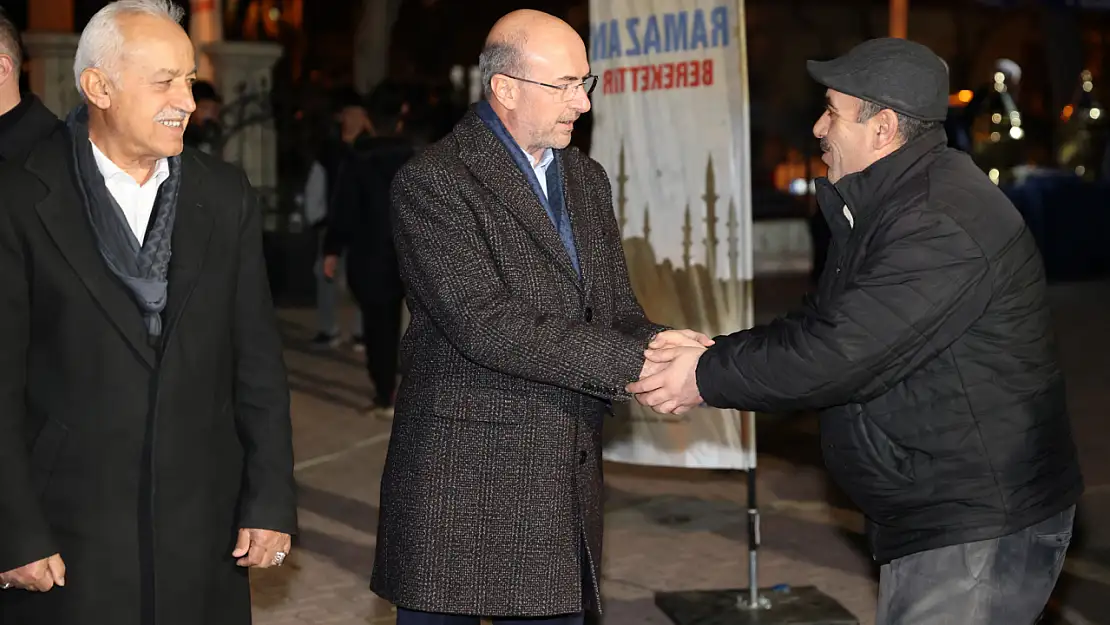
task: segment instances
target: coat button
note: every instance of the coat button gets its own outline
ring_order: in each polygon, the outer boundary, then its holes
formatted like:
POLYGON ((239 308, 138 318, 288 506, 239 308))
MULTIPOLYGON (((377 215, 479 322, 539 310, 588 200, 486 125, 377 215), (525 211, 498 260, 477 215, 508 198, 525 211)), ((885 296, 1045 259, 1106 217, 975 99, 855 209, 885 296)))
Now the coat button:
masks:
POLYGON ((584 314, 584 318, 587 323, 591 322, 593 317, 593 312, 591 307, 586 307, 584 314))
POLYGON ((580 451, 579 462, 580 465, 584 465, 587 461, 588 455, 586 451, 580 451))

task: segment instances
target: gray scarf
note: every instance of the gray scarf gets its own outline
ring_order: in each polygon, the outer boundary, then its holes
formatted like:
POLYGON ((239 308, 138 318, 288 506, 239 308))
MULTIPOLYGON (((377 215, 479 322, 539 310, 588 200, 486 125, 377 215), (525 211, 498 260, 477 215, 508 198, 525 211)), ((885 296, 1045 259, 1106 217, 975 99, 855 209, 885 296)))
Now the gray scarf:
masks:
POLYGON ((180 181, 180 156, 169 158, 169 177, 159 187, 154 208, 154 221, 141 247, 120 207, 108 190, 103 177, 97 166, 89 138, 87 105, 81 104, 70 113, 66 122, 72 141, 74 162, 79 182, 80 193, 102 257, 110 269, 130 291, 143 314, 149 335, 152 340, 161 336, 162 328, 161 314, 166 304, 168 291, 168 273, 171 255, 171 245, 180 181))

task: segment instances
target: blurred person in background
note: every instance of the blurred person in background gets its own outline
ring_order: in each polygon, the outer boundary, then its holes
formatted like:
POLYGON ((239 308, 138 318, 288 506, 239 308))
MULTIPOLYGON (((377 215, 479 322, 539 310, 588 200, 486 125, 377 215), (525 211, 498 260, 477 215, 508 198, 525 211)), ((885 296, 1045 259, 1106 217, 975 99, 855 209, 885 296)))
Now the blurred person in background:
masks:
MULTIPOLYGON (((341 170, 357 147, 365 144, 373 135, 373 127, 363 97, 348 87, 337 92, 333 103, 335 122, 335 133, 326 140, 310 169, 305 189, 306 219, 318 235, 318 253, 314 272, 316 276, 317 333, 312 340, 313 345, 320 348, 339 347, 343 342, 338 313, 339 282, 345 281, 350 285, 342 264, 337 264, 337 271, 330 276, 324 271, 325 252, 324 243, 329 228, 333 227, 331 218, 337 193, 343 183, 339 182, 341 170)), ((350 326, 351 345, 357 351, 364 350, 363 323, 361 310, 357 306, 350 326)))
POLYGON ((398 366, 398 356, 404 295, 393 242, 390 215, 390 186, 396 173, 414 153, 413 143, 404 133, 403 114, 407 104, 403 94, 395 85, 385 84, 376 89, 370 100, 372 135, 356 142, 341 167, 323 245, 324 275, 331 279, 336 275, 341 257, 345 255, 347 283, 361 311, 368 372, 375 389, 368 411, 385 418, 392 418, 398 366))
POLYGON ((62 127, 60 122, 33 93, 20 93, 21 67, 24 59, 20 32, 0 7, 0 163, 7 161, 18 161, 36 143, 62 127))
POLYGON ((222 100, 211 83, 204 81, 196 81, 191 88, 196 108, 185 131, 184 137, 185 145, 195 148, 205 153, 220 157, 219 151, 222 147, 223 135, 223 126, 221 120, 222 100))

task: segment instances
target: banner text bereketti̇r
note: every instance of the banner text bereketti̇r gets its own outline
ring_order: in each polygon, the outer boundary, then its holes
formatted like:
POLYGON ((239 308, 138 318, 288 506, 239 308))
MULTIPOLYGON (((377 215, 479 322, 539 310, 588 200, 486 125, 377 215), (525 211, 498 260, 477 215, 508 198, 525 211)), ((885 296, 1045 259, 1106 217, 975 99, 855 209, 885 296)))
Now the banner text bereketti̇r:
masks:
POLYGON ((698 60, 616 68, 603 71, 602 80, 602 94, 613 94, 634 91, 669 90, 679 88, 692 88, 712 85, 714 81, 714 66, 713 59, 698 60))

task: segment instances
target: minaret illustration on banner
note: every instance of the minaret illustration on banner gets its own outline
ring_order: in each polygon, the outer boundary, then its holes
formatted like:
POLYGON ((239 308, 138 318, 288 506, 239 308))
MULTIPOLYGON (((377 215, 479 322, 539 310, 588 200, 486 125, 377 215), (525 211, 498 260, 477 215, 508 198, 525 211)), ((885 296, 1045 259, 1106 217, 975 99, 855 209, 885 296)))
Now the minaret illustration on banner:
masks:
POLYGON ((691 256, 692 236, 691 213, 689 203, 687 203, 685 209, 684 217, 682 249, 683 247, 683 265, 686 271, 689 271, 691 266, 691 256))
POLYGON ((727 228, 728 226, 728 252, 730 273, 729 278, 736 279, 739 275, 738 271, 739 241, 739 225, 736 207, 734 199, 730 198, 729 202, 727 228))
POLYGON ((698 323, 713 332, 743 324, 745 288, 740 277, 740 242, 743 227, 737 202, 731 193, 720 194, 713 154, 707 154, 704 185, 699 197, 704 203, 704 214, 699 216, 689 200, 684 204, 680 226, 674 231, 653 232, 653 224, 669 223, 667 215, 652 215, 652 203, 644 203, 642 227, 633 232, 624 230, 628 223, 629 184, 634 177, 628 169, 636 164, 630 162, 622 141, 618 156, 614 205, 626 252, 629 273, 634 285, 643 290, 639 295, 646 309, 654 310, 665 323, 698 323), (666 258, 664 249, 679 242, 682 258, 666 258), (699 236, 697 221, 705 224, 701 250, 695 249, 695 242, 699 236), (720 243, 726 244, 726 266, 720 266, 718 256, 720 243), (672 241, 669 237, 680 234, 680 241, 672 241), (725 214, 718 215, 718 203, 725 214), (677 314, 673 322, 669 318, 677 314))
POLYGON ((716 203, 719 197, 716 193, 715 175, 713 167, 712 155, 709 155, 706 173, 706 192, 702 197, 706 203, 706 236, 705 240, 706 266, 710 279, 713 280, 717 278, 716 266, 717 256, 717 241, 716 225, 717 221, 716 210, 716 203))

